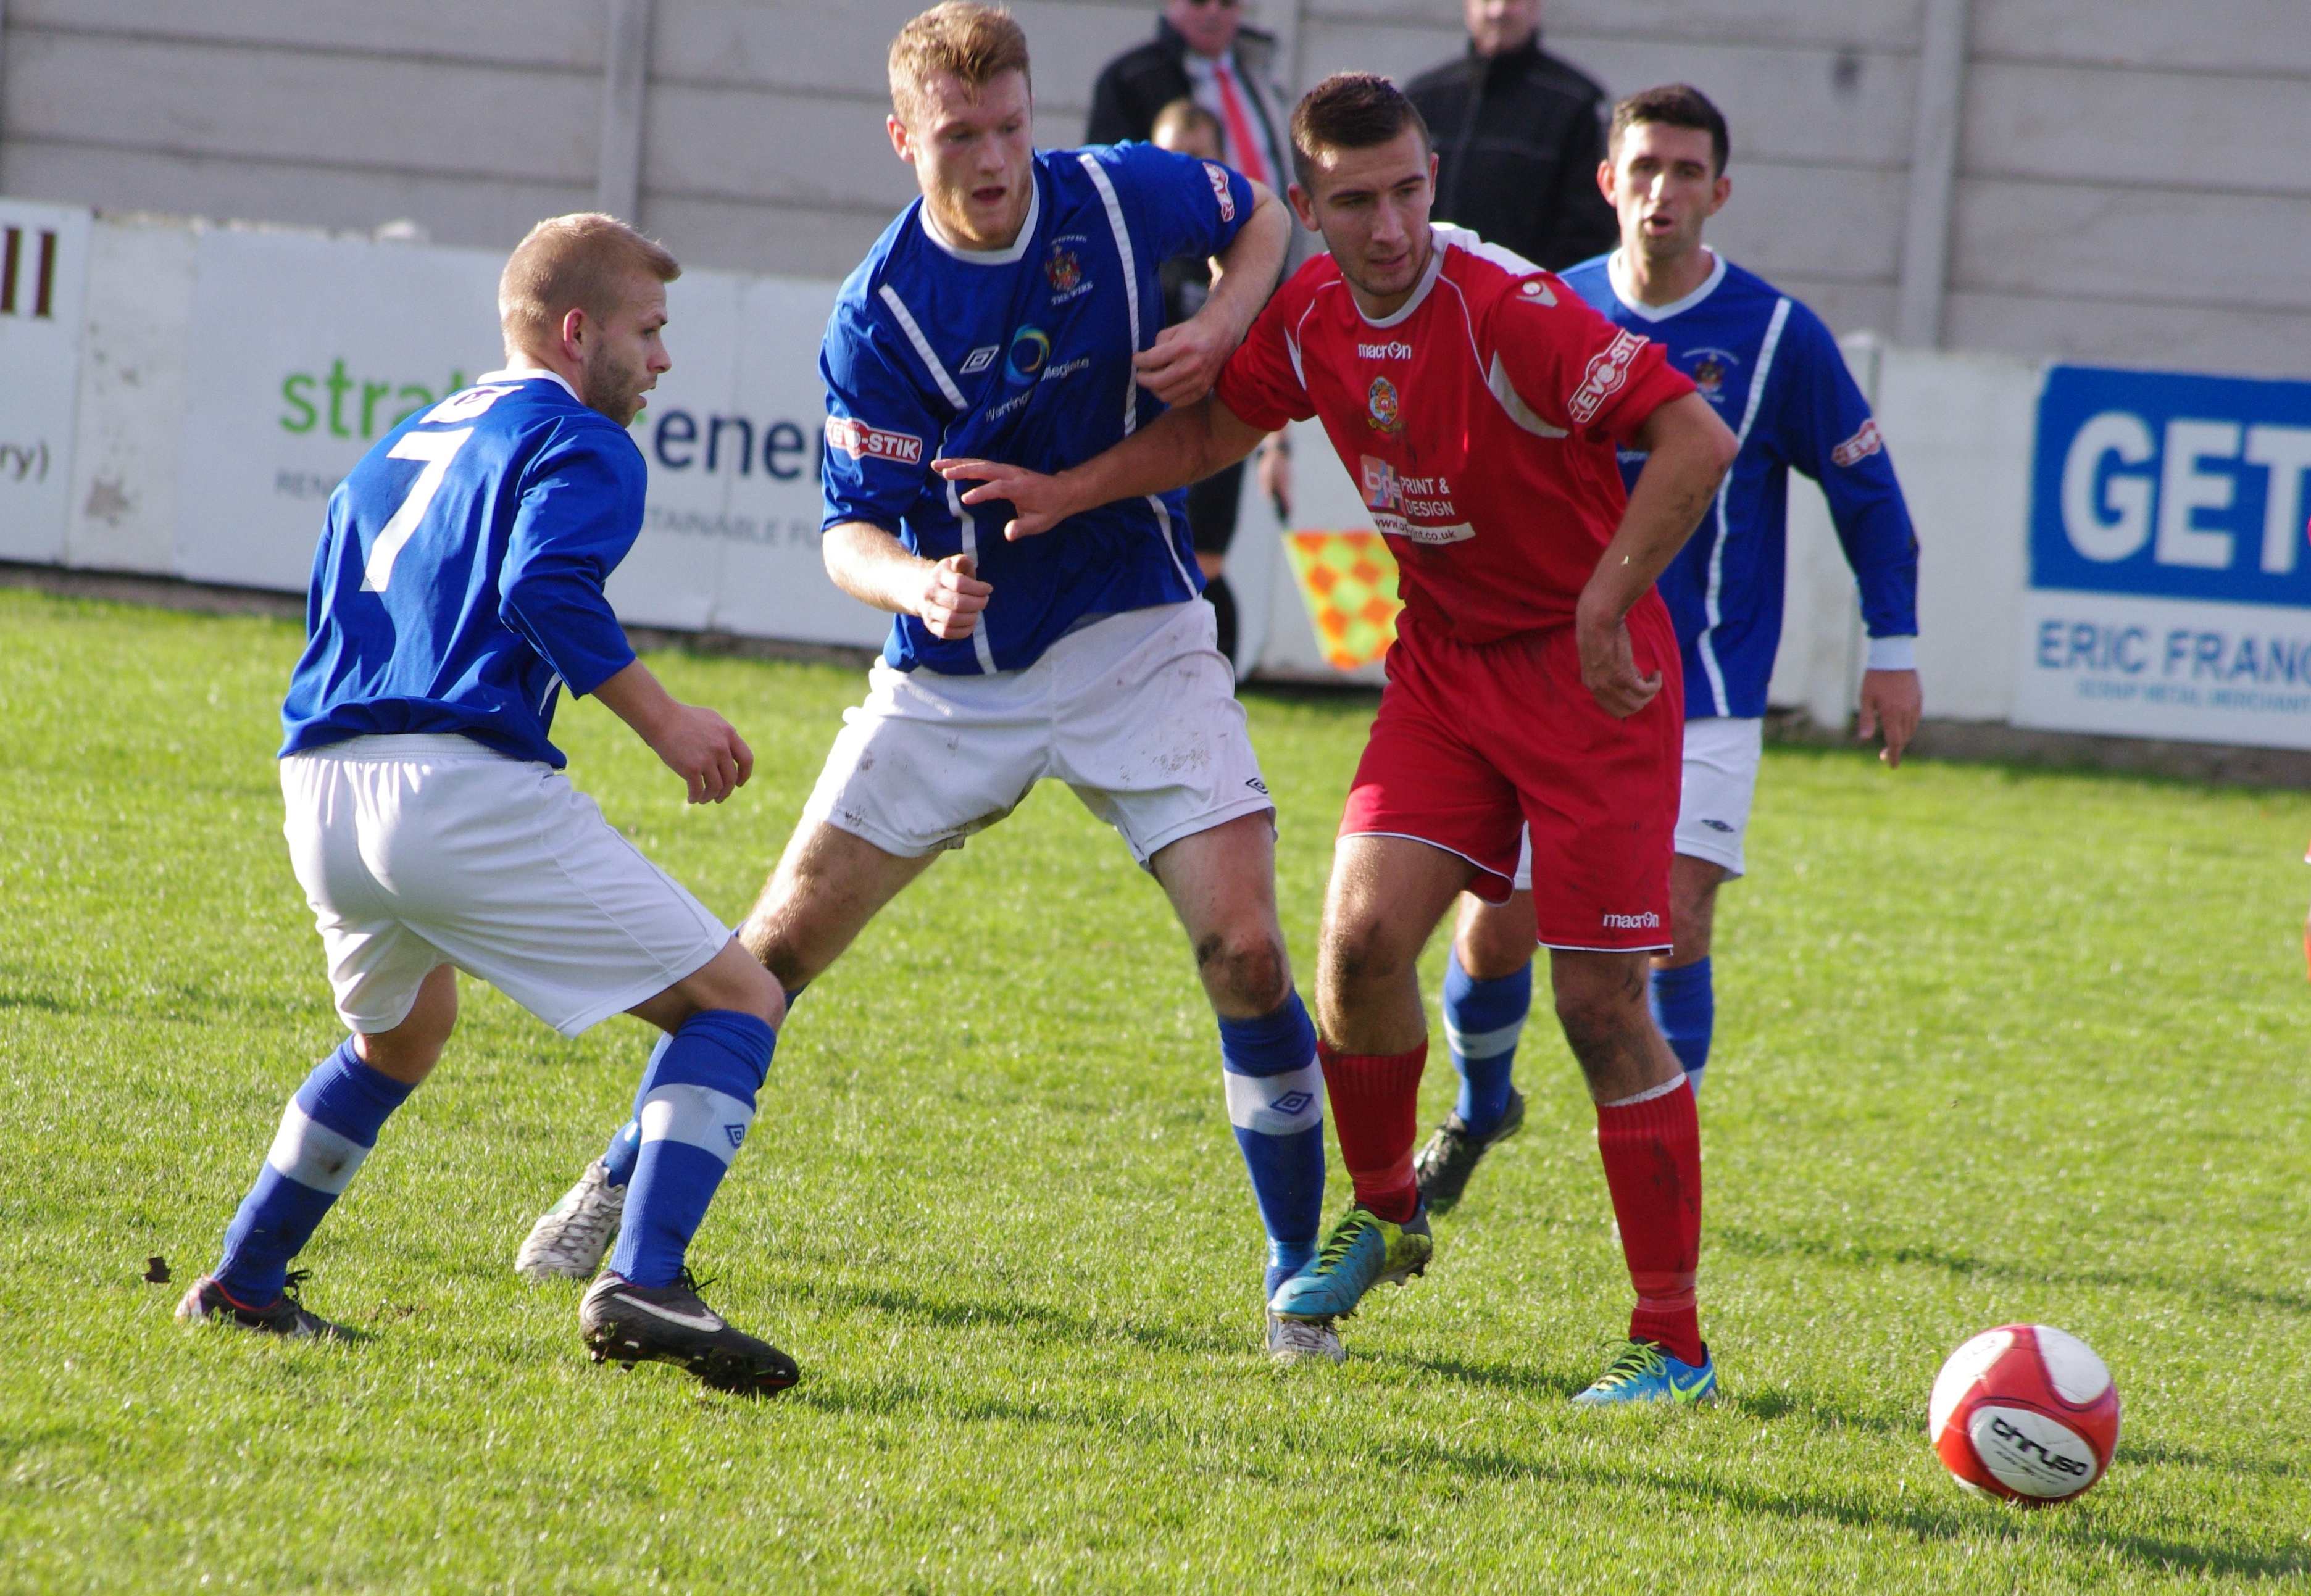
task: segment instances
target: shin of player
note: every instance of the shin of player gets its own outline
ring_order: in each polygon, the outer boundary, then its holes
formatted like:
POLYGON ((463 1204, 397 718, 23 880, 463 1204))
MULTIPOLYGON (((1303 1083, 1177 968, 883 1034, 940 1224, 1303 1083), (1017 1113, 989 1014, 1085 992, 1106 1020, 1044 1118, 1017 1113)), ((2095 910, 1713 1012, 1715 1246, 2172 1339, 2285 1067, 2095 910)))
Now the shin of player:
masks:
POLYGON ((1398 557, 1406 602, 1381 707, 1344 815, 1323 920, 1318 985, 1323 1070, 1355 1199, 1310 1267, 1278 1288, 1270 1306, 1284 1318, 1322 1322, 1353 1312, 1371 1286, 1422 1271, 1433 1246, 1414 1169, 1415 1101, 1427 1046, 1414 966, 1423 943, 1464 887, 1504 898, 1522 822, 1530 818, 1551 885, 1539 938, 1552 947, 1559 1014, 1600 1104, 1600 1132, 1640 1299, 1629 1345, 1584 1400, 1696 1400, 1714 1383, 1690 1295, 1698 1234, 1699 1164, 1690 1094, 1644 1006, 1645 957, 1664 946, 1682 702, 1674 632, 1652 583, 1701 517, 1733 453, 1733 436, 1647 340, 1612 327, 1539 269, 1426 217, 1435 166, 1416 110, 1382 78, 1343 74, 1311 92, 1295 114, 1295 209, 1330 248, 1278 292, 1203 404, 1173 412, 1087 465, 1046 478, 985 460, 943 461, 949 476, 977 481, 964 502, 1009 501, 1007 537, 1035 537, 1077 508, 1198 477, 1288 420, 1318 416, 1398 557), (1616 446, 1651 456, 1626 493, 1613 463, 1616 446))
POLYGON ((779 987, 703 905, 634 849, 565 778, 549 731, 560 691, 597 696, 685 781, 692 802, 720 801, 751 775, 752 753, 720 715, 674 701, 633 653, 602 588, 640 534, 645 468, 627 428, 668 361, 661 336, 673 257, 623 223, 591 214, 542 222, 510 257, 499 292, 508 365, 401 423, 352 471, 332 502, 314 567, 310 635, 284 704, 281 772, 292 859, 326 946, 336 1010, 353 1034, 314 1070, 287 1107, 264 1167, 229 1228, 220 1264, 186 1294, 179 1316, 293 1337, 337 1333, 299 1303, 288 1268, 378 1141, 385 1121, 436 1065, 457 1022, 456 968, 485 979, 567 1036, 627 1011, 667 1033, 641 1095, 640 1150, 627 1207, 630 1243, 580 1304, 580 1329, 597 1358, 674 1361, 725 1389, 766 1392, 793 1382, 793 1361, 706 1310, 689 1284, 684 1253, 749 1124, 784 1013, 779 987))

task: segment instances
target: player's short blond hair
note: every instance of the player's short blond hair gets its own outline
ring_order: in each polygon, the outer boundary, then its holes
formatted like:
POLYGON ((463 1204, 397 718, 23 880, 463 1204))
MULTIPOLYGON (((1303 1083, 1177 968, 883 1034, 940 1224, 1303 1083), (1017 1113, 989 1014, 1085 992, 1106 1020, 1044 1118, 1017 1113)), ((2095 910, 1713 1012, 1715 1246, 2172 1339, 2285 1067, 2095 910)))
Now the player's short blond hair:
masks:
POLYGON ((593 321, 606 319, 615 312, 628 283, 640 273, 666 283, 678 278, 682 269, 671 253, 623 222, 604 213, 578 213, 539 222, 513 250, 501 275, 498 300, 501 327, 510 346, 531 347, 555 339, 564 318, 571 309, 583 310, 593 321))
POLYGON ((925 108, 925 87, 938 75, 951 74, 975 93, 1004 73, 1016 70, 1033 86, 1025 33, 1007 10, 970 0, 946 0, 910 20, 894 39, 888 57, 888 75, 894 114, 906 125, 925 108))

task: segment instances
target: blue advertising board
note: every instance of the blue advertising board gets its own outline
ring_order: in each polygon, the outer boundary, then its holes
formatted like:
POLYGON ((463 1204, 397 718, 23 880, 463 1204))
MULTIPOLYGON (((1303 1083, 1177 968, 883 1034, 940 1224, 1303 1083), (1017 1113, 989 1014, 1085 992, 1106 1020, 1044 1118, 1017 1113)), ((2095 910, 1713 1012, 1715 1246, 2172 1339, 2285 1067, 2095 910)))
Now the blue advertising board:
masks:
POLYGON ((2311 383, 2056 366, 2049 372, 2038 409, 2017 724, 2051 728, 2273 746, 2311 746, 2311 383))

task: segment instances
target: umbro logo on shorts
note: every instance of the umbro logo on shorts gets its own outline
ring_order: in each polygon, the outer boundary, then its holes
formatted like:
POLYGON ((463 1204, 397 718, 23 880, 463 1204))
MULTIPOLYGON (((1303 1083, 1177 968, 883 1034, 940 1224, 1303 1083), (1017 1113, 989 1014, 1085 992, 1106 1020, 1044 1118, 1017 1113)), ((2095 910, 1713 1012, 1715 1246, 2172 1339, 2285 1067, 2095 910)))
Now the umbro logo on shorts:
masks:
POLYGON ((1602 915, 1602 923, 1607 929, 1657 929, 1661 923, 1660 916, 1652 911, 1635 914, 1618 914, 1608 912, 1602 915))
POLYGON ((739 1148, 743 1144, 747 1129, 746 1125, 725 1123, 722 1128, 734 1149, 739 1148))
POLYGON ((1737 829, 1731 824, 1723 821, 1711 818, 1702 818, 1700 824, 1717 832, 1730 834, 1737 829))
POLYGON ((1247 779, 1244 784, 1248 787, 1264 795, 1269 795, 1269 789, 1262 779, 1255 777, 1247 779))

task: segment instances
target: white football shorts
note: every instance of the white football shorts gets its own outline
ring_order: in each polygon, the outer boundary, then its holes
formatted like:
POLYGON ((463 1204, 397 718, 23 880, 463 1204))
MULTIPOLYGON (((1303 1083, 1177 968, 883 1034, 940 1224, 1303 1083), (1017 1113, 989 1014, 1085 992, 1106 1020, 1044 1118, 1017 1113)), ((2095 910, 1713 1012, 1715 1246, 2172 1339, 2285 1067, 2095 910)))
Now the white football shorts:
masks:
MULTIPOLYGON (((1674 852, 1719 865, 1730 878, 1745 875, 1744 842, 1762 756, 1763 719, 1709 717, 1688 720, 1685 725, 1679 815, 1674 836, 1674 852)), ((1513 885, 1519 890, 1530 890, 1531 860, 1529 837, 1522 844, 1513 885)))
POLYGON ((1110 615, 1062 637, 1025 670, 965 676, 873 666, 866 702, 850 711, 801 819, 829 824, 897 857, 918 858, 951 847, 1007 815, 1044 777, 1066 781, 1092 813, 1118 830, 1142 867, 1170 842, 1274 806, 1253 754, 1228 662, 1217 650, 1214 610, 1201 599, 1110 615))
POLYGON ((564 1035, 573 1035, 669 988, 709 963, 730 939, 730 929, 602 817, 597 806, 550 765, 505 757, 461 735, 365 737, 283 758, 280 766, 291 858, 323 938, 336 1009, 347 1027, 366 1034, 392 1029, 406 1018, 426 974, 445 962, 492 984, 564 1035))

